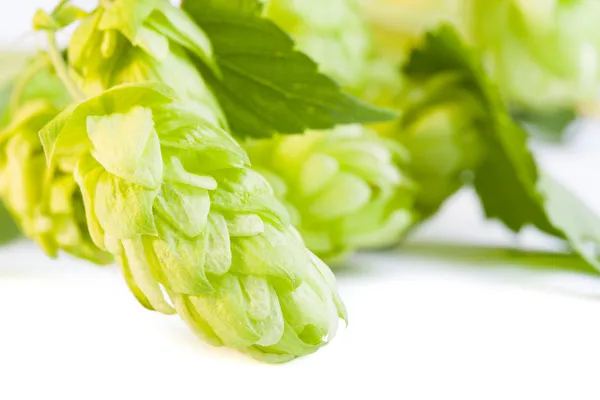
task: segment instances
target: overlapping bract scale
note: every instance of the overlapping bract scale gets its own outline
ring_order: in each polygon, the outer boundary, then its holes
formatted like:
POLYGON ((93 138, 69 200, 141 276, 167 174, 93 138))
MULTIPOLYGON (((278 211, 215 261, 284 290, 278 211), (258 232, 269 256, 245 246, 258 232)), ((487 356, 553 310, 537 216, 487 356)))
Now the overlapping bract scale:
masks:
POLYGON ((326 132, 322 131, 248 142, 246 146, 254 166, 271 182, 276 194, 286 205, 291 215, 293 224, 299 229, 308 247, 320 256, 334 258, 356 249, 388 246, 398 241, 415 220, 412 210, 415 188, 411 180, 403 172, 403 165, 407 162, 405 150, 394 142, 381 138, 359 126, 347 126, 326 132))

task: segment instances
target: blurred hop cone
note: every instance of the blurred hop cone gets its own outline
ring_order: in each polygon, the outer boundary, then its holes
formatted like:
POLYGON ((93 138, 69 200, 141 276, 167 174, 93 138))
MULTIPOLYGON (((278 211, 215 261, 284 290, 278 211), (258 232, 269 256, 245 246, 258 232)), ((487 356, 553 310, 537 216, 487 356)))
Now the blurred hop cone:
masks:
POLYGON ((563 108, 582 107, 591 102, 595 103, 600 89, 600 26, 597 21, 600 14, 600 2, 596 0, 573 0, 567 1, 545 0, 497 0, 479 1, 471 0, 473 10, 469 33, 471 41, 482 53, 489 71, 508 100, 516 107, 547 112, 563 108))
POLYGON ((344 307, 337 294, 335 280, 330 270, 305 247, 299 235, 291 226, 285 209, 276 199, 268 183, 257 173, 248 168, 247 155, 227 133, 204 119, 171 103, 170 91, 153 84, 129 85, 116 87, 66 110, 45 127, 41 134, 48 161, 54 166, 63 159, 77 159, 74 176, 82 191, 90 232, 96 245, 114 255, 132 292, 144 307, 167 314, 178 313, 198 336, 215 345, 224 345, 245 351, 257 358, 272 362, 283 362, 315 351, 335 336, 340 317, 346 318, 344 307))
POLYGON ((476 47, 485 62, 486 69, 491 74, 503 95, 513 108, 526 112, 545 113, 574 108, 584 112, 598 112, 594 107, 600 86, 600 27, 597 22, 597 17, 600 13, 600 2, 596 0, 420 0, 363 0, 364 14, 372 29, 381 54, 403 61, 411 49, 421 41, 425 32, 435 28, 442 23, 451 23, 471 45, 476 47))
POLYGON ((3 119, 9 123, 0 132, 0 196, 25 235, 34 240, 51 256, 56 256, 59 250, 100 263, 108 263, 111 257, 96 247, 88 234, 82 198, 68 166, 57 164, 51 169, 47 169, 45 159, 38 133, 43 126, 59 113, 68 100, 60 83, 42 57, 32 62, 16 80, 10 99, 9 107, 5 109, 3 119))
POLYGON ((422 218, 426 218, 434 214, 447 199, 464 185, 465 181, 469 179, 468 173, 478 166, 484 153, 481 131, 489 128, 486 116, 479 99, 463 81, 460 75, 448 72, 424 81, 414 81, 407 80, 404 92, 396 106, 403 111, 397 122, 383 126, 380 132, 383 136, 394 140, 401 144, 410 154, 410 160, 406 169, 420 186, 416 195, 415 208, 422 218))
POLYGON ((286 205, 292 218, 292 224, 299 229, 309 249, 322 257, 331 259, 357 249, 386 247, 398 242, 413 221, 412 206, 414 195, 413 183, 403 174, 402 167, 405 162, 406 152, 401 146, 386 139, 381 138, 359 126, 344 126, 328 132, 314 131, 301 135, 281 136, 270 139, 249 141, 246 147, 254 167, 267 178, 279 199, 286 205))

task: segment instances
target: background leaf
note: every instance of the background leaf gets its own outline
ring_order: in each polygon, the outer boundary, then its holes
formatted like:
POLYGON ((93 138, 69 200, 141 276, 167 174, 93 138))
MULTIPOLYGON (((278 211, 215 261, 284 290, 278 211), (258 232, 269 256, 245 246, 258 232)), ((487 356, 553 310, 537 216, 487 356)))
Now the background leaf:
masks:
POLYGON ((512 111, 513 117, 525 125, 531 133, 545 140, 561 144, 568 140, 569 126, 576 120, 577 115, 575 110, 571 108, 551 109, 545 110, 529 109, 521 107, 512 111))
POLYGON ((547 174, 542 173, 538 184, 538 188, 545 200, 544 205, 546 211, 555 226, 563 231, 569 240, 570 244, 586 261, 599 270, 600 270, 600 219, 599 215, 577 196, 547 174))
POLYGON ((486 124, 481 128, 481 135, 485 139, 486 151, 483 161, 474 171, 475 188, 488 217, 498 219, 515 232, 526 226, 533 225, 543 231, 565 239, 590 264, 600 269, 600 217, 578 197, 539 168, 527 145, 528 134, 511 117, 506 106, 501 100, 495 88, 486 75, 476 53, 466 45, 452 28, 444 27, 428 35, 423 46, 414 52, 405 72, 415 80, 428 79, 437 74, 451 72, 461 75, 464 87, 477 94, 487 112, 486 124))
POLYGON ((470 91, 479 99, 484 111, 480 132, 486 148, 486 153, 481 164, 475 171, 474 185, 488 218, 497 218, 512 230, 517 232, 527 225, 533 225, 545 232, 555 235, 562 236, 549 220, 543 206, 543 199, 537 190, 538 168, 532 155, 527 146, 527 133, 513 121, 493 84, 487 76, 475 51, 465 44, 461 38, 451 26, 444 26, 438 30, 428 34, 422 46, 414 51, 405 69, 406 75, 415 80, 424 80, 442 74, 452 73, 456 75, 462 89, 470 91))
POLYGON ((213 89, 225 112, 233 132, 238 136, 267 137, 277 133, 300 133, 308 129, 329 129, 339 124, 380 122, 395 119, 393 113, 367 104, 345 93, 338 84, 324 74, 319 73, 317 64, 304 54, 295 50, 293 40, 272 22, 258 14, 261 3, 257 1, 221 0, 184 1, 184 8, 208 35, 212 42, 218 66, 222 76, 218 77, 197 58, 193 59, 213 89))

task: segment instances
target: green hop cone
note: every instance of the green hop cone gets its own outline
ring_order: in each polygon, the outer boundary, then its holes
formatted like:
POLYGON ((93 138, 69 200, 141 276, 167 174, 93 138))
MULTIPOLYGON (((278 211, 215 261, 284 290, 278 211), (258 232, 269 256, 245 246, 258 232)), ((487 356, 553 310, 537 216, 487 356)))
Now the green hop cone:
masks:
POLYGON ((464 185, 470 171, 478 165, 484 153, 480 130, 486 129, 485 114, 476 97, 463 84, 462 77, 447 72, 425 81, 409 81, 399 107, 403 112, 397 123, 386 126, 383 130, 383 135, 398 141, 410 153, 410 163, 405 167, 420 187, 416 199, 416 208, 424 218, 434 214, 448 198, 464 185))
POLYGON ((7 119, 11 121, 0 133, 0 197, 17 222, 24 234, 38 243, 50 256, 56 256, 59 250, 100 263, 110 262, 110 257, 93 244, 87 230, 82 198, 68 166, 58 165, 51 169, 47 169, 41 142, 38 135, 39 130, 56 115, 65 104, 66 96, 60 84, 42 59, 36 59, 16 82, 10 103, 12 109, 7 110, 7 119))
POLYGON ((82 21, 74 33, 68 49, 68 61, 78 79, 79 84, 87 95, 96 95, 118 84, 154 81, 163 83, 175 91, 178 97, 185 101, 185 105, 195 112, 211 122, 222 126, 226 125, 223 114, 214 96, 189 58, 188 52, 201 59, 209 66, 214 64, 211 45, 209 40, 201 29, 193 22, 185 12, 173 6, 166 0, 155 0, 147 2, 138 0, 116 0, 104 3, 82 21))
POLYGON ((492 76, 513 106, 547 112, 548 108, 556 111, 562 108, 583 107, 589 102, 595 102, 600 86, 600 27, 597 22, 597 17, 600 13, 600 2, 592 0, 553 1, 503 0, 479 1, 472 0, 473 4, 472 24, 469 31, 472 43, 481 51, 492 76))
MULTIPOLYGON (((600 3, 596 0, 427 0, 417 1, 389 0, 370 0, 364 2, 364 13, 372 28, 382 53, 404 61, 410 53, 412 48, 423 40, 425 32, 445 23, 450 23, 472 45, 476 47, 486 67, 506 101, 519 115, 524 114, 531 120, 549 119, 556 114, 564 114, 573 109, 585 112, 599 112, 594 108, 600 83, 600 28, 597 23, 597 17, 600 13, 600 3)), ((565 126, 559 122, 554 122, 558 127, 565 126)))
POLYGON ((300 135, 284 136, 247 142, 246 147, 254 167, 266 177, 277 195, 287 207, 292 218, 292 223, 301 233, 309 249, 321 257, 334 258, 357 249, 385 247, 398 242, 412 222, 413 183, 403 173, 402 167, 405 163, 406 151, 397 144, 372 134, 359 126, 344 126, 331 131, 316 131, 300 135))
POLYGON ((345 311, 336 291, 334 278, 330 270, 306 249, 300 237, 290 224, 285 209, 275 198, 271 188, 262 176, 248 168, 247 155, 227 133, 199 116, 172 103, 171 95, 154 84, 118 86, 66 110, 40 133, 50 165, 76 156, 78 160, 73 174, 82 191, 91 235, 98 247, 108 250, 118 260, 128 285, 143 306, 167 314, 178 313, 198 336, 215 345, 223 345, 245 351, 257 358, 273 362, 283 362, 315 351, 333 337, 340 317, 345 318, 345 311))

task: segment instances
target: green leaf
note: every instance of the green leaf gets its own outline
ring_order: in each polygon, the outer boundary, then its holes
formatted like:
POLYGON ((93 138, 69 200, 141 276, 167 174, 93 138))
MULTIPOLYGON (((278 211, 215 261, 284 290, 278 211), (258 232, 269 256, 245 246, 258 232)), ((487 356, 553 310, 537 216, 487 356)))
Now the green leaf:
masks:
POLYGON ((531 133, 545 140, 558 143, 563 143, 567 138, 567 133, 569 125, 573 123, 577 117, 576 111, 572 108, 552 108, 543 110, 520 107, 512 110, 512 114, 515 119, 528 127, 531 133))
POLYGON ((206 0, 184 2, 184 8, 208 35, 212 42, 218 66, 222 76, 218 77, 197 58, 193 58, 205 78, 211 86, 224 110, 234 134, 240 137, 267 137, 277 133, 299 133, 309 129, 329 129, 339 124, 380 122, 395 119, 393 113, 367 104, 343 92, 340 86, 330 78, 320 73, 317 64, 304 54, 295 50, 293 40, 272 22, 254 12, 247 12, 260 4, 255 1, 223 1, 206 0), (237 3, 243 5, 241 9, 236 8, 237 3))
POLYGON ((480 166, 475 171, 475 186, 488 218, 497 218, 514 231, 520 231, 525 225, 533 225, 546 232, 553 234, 559 234, 548 218, 543 207, 543 200, 536 187, 538 179, 538 169, 534 159, 527 146, 527 133, 512 120, 505 106, 485 72, 476 54, 461 38, 452 27, 444 26, 427 35, 423 45, 414 51, 405 69, 407 76, 416 81, 422 81, 443 74, 455 74, 462 89, 470 91, 479 100, 484 111, 480 127, 480 131, 487 151, 480 166))
POLYGON ((217 13, 222 12, 229 13, 233 13, 245 15, 259 15, 263 10, 265 3, 269 0, 190 0, 184 0, 182 8, 187 9, 196 5, 191 3, 201 3, 201 7, 207 12, 217 13))
POLYGON ((21 236, 20 232, 14 221, 2 203, 0 201, 0 245, 13 241, 21 236))
POLYGON ((497 143, 490 140, 487 144, 487 150, 482 163, 475 172, 474 185, 488 218, 496 218, 502 221, 507 227, 516 232, 528 225, 533 225, 545 232, 559 236, 561 235, 554 227, 543 207, 543 199, 538 192, 536 187, 539 177, 537 167, 523 140, 527 135, 520 129, 514 125, 504 127, 503 137, 510 139, 504 143, 497 143), (524 152, 511 158, 502 145, 510 146, 515 150, 520 149, 524 152), (516 139, 511 142, 510 137, 516 139))
POLYGON ((498 219, 515 232, 530 224, 543 231, 565 239, 590 264, 600 269, 600 217, 579 198, 539 169, 527 145, 527 133, 511 119, 507 109, 485 74, 475 53, 461 41, 460 37, 450 27, 445 27, 428 35, 423 47, 415 52, 405 70, 413 79, 425 79, 440 73, 453 72, 462 75, 463 86, 476 93, 488 114, 482 122, 480 133, 486 144, 486 152, 482 162, 475 170, 475 188, 488 217, 498 219))
POLYGON ((568 239, 571 246, 588 262, 593 266, 600 270, 600 216, 578 197, 546 173, 542 173, 538 182, 538 189, 545 200, 544 207, 553 224, 565 234, 568 239))

